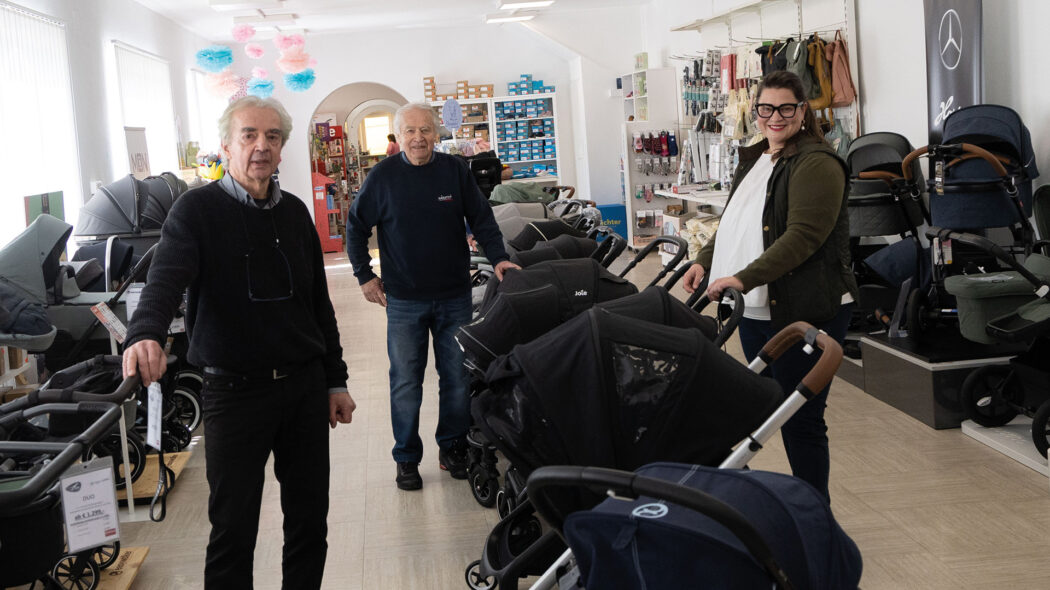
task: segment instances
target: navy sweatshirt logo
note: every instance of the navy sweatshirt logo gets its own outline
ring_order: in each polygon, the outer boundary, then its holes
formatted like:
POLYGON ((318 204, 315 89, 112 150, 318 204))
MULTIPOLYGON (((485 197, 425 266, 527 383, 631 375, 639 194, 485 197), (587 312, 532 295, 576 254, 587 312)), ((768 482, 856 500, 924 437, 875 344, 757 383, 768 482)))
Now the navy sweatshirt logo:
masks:
POLYGON ((441 202, 450 202, 453 200, 453 196, 451 194, 447 195, 439 195, 438 197, 438 201, 441 202))

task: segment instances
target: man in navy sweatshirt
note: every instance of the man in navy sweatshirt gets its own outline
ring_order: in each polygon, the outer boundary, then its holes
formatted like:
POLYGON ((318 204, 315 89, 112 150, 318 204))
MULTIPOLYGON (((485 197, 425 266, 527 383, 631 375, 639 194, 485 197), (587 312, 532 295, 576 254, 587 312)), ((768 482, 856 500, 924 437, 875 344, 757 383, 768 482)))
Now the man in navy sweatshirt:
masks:
POLYGON ((227 173, 222 179, 185 193, 176 201, 167 217, 139 304, 129 326, 124 355, 124 374, 140 374, 145 385, 160 378, 167 368, 162 348, 173 316, 188 286, 186 318, 190 340, 188 361, 202 368, 206 472, 209 488, 208 514, 212 527, 206 554, 204 588, 208 590, 252 589, 253 565, 267 460, 272 452, 284 516, 283 589, 319 590, 326 560, 329 493, 329 426, 350 422, 355 405, 347 390, 347 376, 334 311, 329 296, 319 239, 305 204, 271 180, 292 127, 291 119, 279 101, 248 96, 230 104, 218 122, 227 173))
POLYGON ((519 267, 510 262, 491 209, 463 160, 433 151, 439 126, 432 108, 423 104, 407 104, 395 113, 394 125, 402 152, 380 162, 370 171, 349 212, 347 224, 347 251, 365 298, 386 308, 392 426, 395 442, 392 453, 397 466, 396 484, 402 490, 419 490, 423 484, 418 469, 424 450, 418 431, 423 382, 431 334, 439 379, 439 418, 436 432, 440 466, 456 479, 466 479, 466 435, 470 425, 468 382, 462 352, 453 338, 458 329, 471 321, 471 287, 465 221, 471 226, 475 239, 482 245, 500 281, 506 270, 519 267), (373 227, 377 228, 382 280, 371 271, 367 243, 373 227))

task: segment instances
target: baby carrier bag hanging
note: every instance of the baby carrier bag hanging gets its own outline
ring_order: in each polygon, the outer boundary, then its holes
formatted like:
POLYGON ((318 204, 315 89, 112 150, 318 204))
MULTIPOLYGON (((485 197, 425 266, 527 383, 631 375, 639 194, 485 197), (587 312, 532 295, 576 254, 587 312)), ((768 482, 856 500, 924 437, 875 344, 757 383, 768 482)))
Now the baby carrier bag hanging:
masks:
POLYGON ((852 79, 850 69, 848 51, 846 43, 842 36, 841 30, 837 30, 833 41, 827 44, 825 48, 825 57, 831 68, 831 81, 833 93, 830 107, 835 108, 850 106, 856 98, 856 91, 852 79))
POLYGON ((829 64, 825 57, 826 47, 825 43, 817 34, 813 34, 807 44, 808 56, 807 62, 812 72, 814 83, 810 96, 809 105, 811 109, 816 110, 825 109, 833 103, 833 91, 829 64))
POLYGON ((785 51, 786 55, 786 70, 795 73, 800 79, 802 83, 805 96, 808 98, 815 98, 814 91, 814 83, 811 71, 808 64, 809 59, 808 56, 807 43, 804 40, 800 41, 789 41, 785 51))

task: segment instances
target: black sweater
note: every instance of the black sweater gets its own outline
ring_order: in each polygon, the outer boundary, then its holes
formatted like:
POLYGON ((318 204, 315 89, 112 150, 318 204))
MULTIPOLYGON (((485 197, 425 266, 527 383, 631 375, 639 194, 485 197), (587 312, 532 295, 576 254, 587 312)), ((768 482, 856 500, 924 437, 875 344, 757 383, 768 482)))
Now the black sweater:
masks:
POLYGON ((464 162, 458 158, 435 152, 431 161, 423 166, 412 166, 401 153, 381 161, 367 176, 361 191, 351 207, 347 222, 347 250, 357 278, 362 285, 376 276, 370 268, 367 241, 373 227, 378 228, 378 241, 385 292, 397 298, 421 300, 443 299, 470 294, 469 260, 464 219, 469 223, 474 235, 494 265, 508 258, 491 208, 464 162))
POLYGON ((299 365, 323 356, 328 388, 346 387, 347 375, 333 309, 329 296, 319 239, 304 203, 286 191, 273 209, 265 210, 241 204, 214 183, 185 193, 174 204, 162 228, 162 236, 152 262, 140 303, 129 325, 127 346, 145 338, 163 342, 184 290, 189 287, 186 321, 190 340, 188 360, 198 366, 214 366, 244 372, 299 365), (288 268, 292 275, 291 297, 281 301, 250 301, 247 256, 251 249, 251 291, 255 299, 277 299, 288 295, 288 268), (287 269, 273 245, 275 233, 279 240, 279 249, 288 262, 287 269))

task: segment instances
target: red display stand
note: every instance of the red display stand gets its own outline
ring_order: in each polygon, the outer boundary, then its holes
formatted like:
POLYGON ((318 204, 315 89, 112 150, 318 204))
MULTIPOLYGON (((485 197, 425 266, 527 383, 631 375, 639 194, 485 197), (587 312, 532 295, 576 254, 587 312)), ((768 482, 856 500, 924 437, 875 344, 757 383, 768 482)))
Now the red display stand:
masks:
POLYGON ((328 177, 316 172, 312 174, 314 215, 315 224, 320 240, 322 251, 326 253, 342 251, 342 237, 340 233, 340 211, 336 205, 330 202, 330 198, 327 191, 328 186, 334 185, 335 181, 328 177))

